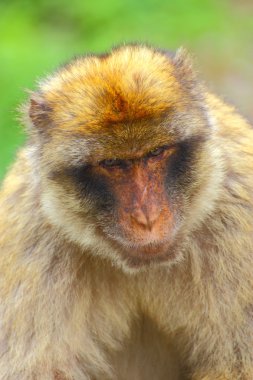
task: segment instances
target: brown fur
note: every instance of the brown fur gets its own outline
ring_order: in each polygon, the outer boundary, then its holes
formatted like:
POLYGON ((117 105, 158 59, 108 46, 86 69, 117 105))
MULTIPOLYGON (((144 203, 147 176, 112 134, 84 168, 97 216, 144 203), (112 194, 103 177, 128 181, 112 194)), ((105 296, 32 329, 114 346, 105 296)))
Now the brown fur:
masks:
POLYGON ((33 95, 25 115, 29 136, 28 144, 19 152, 17 161, 5 179, 0 196, 0 300, 0 380, 75 380, 98 379, 245 380, 253 379, 253 278, 252 274, 253 248, 252 240, 253 134, 251 127, 234 110, 206 91, 196 79, 186 54, 181 50, 173 58, 146 46, 124 46, 103 57, 86 57, 75 60, 41 83, 38 92, 33 95), (114 214, 101 221, 89 197, 82 197, 73 183, 73 168, 88 164, 94 166, 100 160, 119 158, 124 159, 139 158, 158 146, 177 143, 193 136, 197 142, 191 176, 187 171, 181 180, 186 182, 175 187, 175 209, 182 210, 182 224, 170 249, 170 258, 165 262, 132 269, 120 254, 120 246, 107 237, 117 232, 117 223, 112 221, 114 214))

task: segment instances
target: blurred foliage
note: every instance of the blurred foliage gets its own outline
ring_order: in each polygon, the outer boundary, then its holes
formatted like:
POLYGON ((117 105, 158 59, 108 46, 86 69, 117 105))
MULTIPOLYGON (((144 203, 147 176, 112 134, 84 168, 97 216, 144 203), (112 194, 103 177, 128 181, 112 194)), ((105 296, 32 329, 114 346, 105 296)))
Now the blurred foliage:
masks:
POLYGON ((130 41, 147 42, 166 48, 174 49, 182 44, 199 56, 205 51, 209 61, 213 62, 214 70, 218 56, 228 60, 232 57, 240 57, 252 46, 253 24, 253 18, 246 1, 241 0, 239 8, 238 3, 226 0, 145 0, 141 1, 131 0, 90 0, 0 0, 0 81, 1 85, 0 100, 0 177, 2 177, 7 167, 12 160, 17 147, 21 144, 24 138, 18 119, 17 107, 27 98, 24 88, 35 89, 36 80, 50 72, 58 65, 76 55, 82 54, 88 51, 99 51, 108 50, 111 46, 130 41))

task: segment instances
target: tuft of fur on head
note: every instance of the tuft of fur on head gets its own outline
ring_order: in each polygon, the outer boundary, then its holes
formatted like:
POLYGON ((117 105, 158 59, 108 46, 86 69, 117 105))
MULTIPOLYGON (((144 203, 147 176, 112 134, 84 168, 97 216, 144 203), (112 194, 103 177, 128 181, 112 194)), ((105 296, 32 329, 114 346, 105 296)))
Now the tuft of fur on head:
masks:
POLYGON ((33 123, 41 129, 47 129, 52 124, 61 130, 74 130, 79 133, 86 133, 98 132, 106 126, 109 128, 114 123, 159 116, 182 101, 186 94, 186 87, 190 91, 196 87, 196 79, 193 73, 190 59, 185 50, 180 49, 173 59, 164 53, 145 46, 124 46, 114 50, 106 56, 90 56, 77 58, 40 83, 38 92, 31 95, 30 116, 33 123))

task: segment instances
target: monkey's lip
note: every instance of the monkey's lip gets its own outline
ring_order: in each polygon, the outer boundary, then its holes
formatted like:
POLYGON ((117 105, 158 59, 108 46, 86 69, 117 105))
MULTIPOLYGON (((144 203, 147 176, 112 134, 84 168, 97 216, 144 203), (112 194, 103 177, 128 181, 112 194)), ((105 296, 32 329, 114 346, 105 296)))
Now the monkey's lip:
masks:
POLYGON ((170 246, 170 242, 166 241, 167 242, 156 243, 152 243, 144 245, 137 245, 137 244, 125 246, 126 245, 120 245, 120 252, 124 259, 127 260, 128 264, 133 267, 139 266, 144 264, 148 264, 154 262, 161 262, 170 260, 174 255, 172 251, 170 246))
POLYGON ((161 240, 157 240, 152 242, 146 243, 138 243, 132 242, 128 240, 122 239, 118 239, 113 236, 106 236, 112 246, 118 253, 121 257, 128 265, 130 267, 137 268, 149 264, 169 261, 173 261, 176 255, 176 252, 174 248, 175 242, 175 234, 171 234, 169 238, 161 240))
POLYGON ((163 254, 166 250, 167 247, 168 246, 163 243, 151 243, 149 244, 136 246, 129 247, 129 251, 133 253, 131 254, 137 254, 138 256, 143 255, 144 257, 148 256, 155 256, 163 254))
POLYGON ((152 244, 144 246, 134 247, 122 250, 121 252, 124 259, 126 260, 127 264, 130 268, 140 268, 144 266, 147 266, 155 264, 159 264, 169 262, 174 259, 175 255, 174 250, 170 249, 170 244, 161 243, 159 244, 152 244))

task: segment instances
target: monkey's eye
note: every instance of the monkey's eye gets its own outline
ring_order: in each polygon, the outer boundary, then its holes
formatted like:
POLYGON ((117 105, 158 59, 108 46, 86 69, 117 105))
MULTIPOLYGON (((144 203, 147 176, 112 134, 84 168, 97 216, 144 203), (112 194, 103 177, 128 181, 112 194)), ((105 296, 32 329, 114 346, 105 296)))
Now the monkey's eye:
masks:
POLYGON ((162 146, 157 148, 156 148, 150 151, 147 155, 149 157, 155 157, 161 155, 167 148, 167 146, 162 146))
POLYGON ((122 168, 126 166, 126 164, 125 160, 117 159, 106 159, 102 161, 99 164, 99 165, 104 167, 107 168, 121 167, 122 168))

